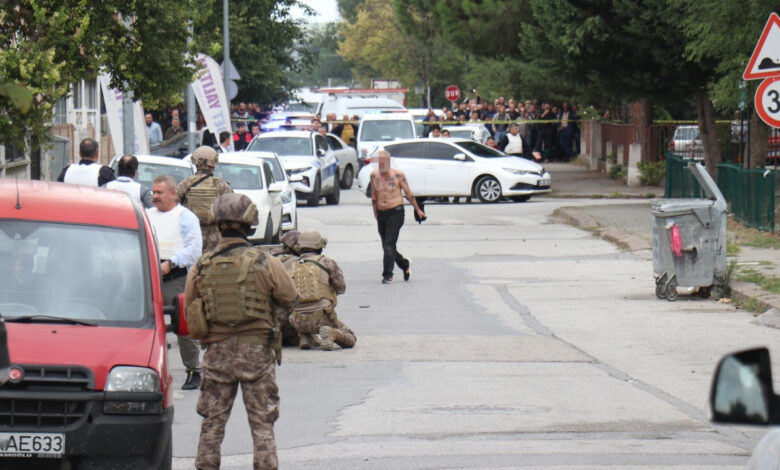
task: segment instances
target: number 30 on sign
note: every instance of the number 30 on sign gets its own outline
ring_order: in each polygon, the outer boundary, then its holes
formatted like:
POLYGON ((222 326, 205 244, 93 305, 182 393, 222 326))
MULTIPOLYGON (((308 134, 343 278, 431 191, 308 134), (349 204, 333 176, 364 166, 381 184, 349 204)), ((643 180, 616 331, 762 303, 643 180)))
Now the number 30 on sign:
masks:
POLYGON ((773 77, 762 81, 756 91, 755 98, 756 111, 763 121, 772 127, 780 128, 780 77, 773 77))

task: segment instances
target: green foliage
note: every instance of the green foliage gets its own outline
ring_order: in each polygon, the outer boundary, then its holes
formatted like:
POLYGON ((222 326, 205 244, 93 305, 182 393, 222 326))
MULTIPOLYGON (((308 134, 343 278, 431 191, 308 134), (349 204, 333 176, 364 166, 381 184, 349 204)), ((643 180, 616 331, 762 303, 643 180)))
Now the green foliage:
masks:
POLYGON ((607 155, 606 156, 606 161, 610 162, 614 165, 617 161, 617 153, 613 151, 607 155))
MULTIPOLYGON (((298 86, 291 77, 313 63, 312 52, 305 47, 306 36, 300 22, 290 17, 290 8, 297 6, 310 15, 312 10, 297 0, 244 0, 240 2, 230 2, 229 10, 230 22, 230 52, 231 60, 241 76, 235 101, 254 101, 264 104, 280 103, 290 99, 292 90, 298 86)), ((222 44, 223 7, 221 1, 209 5, 203 27, 196 30, 196 35, 202 44, 222 44)), ((224 53, 221 49, 212 55, 219 62, 223 61, 224 53)))
POLYGON ((612 179, 625 182, 627 175, 627 169, 622 163, 618 163, 611 167, 609 171, 608 176, 612 179))
MULTIPOLYGON (((737 2, 731 2, 719 0, 670 0, 671 4, 678 8, 682 13, 680 20, 685 36, 685 60, 711 64, 712 72, 705 77, 707 88, 714 104, 718 108, 729 112, 737 109, 740 96, 739 86, 741 82, 741 76, 770 13, 777 10, 778 4, 772 0, 756 0, 737 2)), ((752 98, 759 81, 748 82, 746 93, 748 101, 752 98)))
POLYGON ((355 22, 356 18, 357 18, 358 8, 362 6, 365 2, 365 0, 338 0, 338 9, 341 16, 345 21, 350 22, 355 22))
POLYGON ((46 123, 50 121, 54 103, 68 93, 70 85, 82 79, 93 79, 101 69, 109 74, 114 86, 124 91, 132 89, 135 97, 148 101, 170 102, 191 79, 194 69, 187 53, 195 51, 187 46, 187 25, 191 20, 197 23, 199 8, 205 3, 192 0, 139 0, 132 2, 113 0, 94 2, 87 0, 72 0, 53 2, 42 0, 26 0, 13 2, 0 2, 0 83, 13 83, 27 89, 34 98, 28 113, 15 106, 13 100, 17 93, 0 95, 0 132, 2 143, 22 147, 45 140, 46 123))
POLYGON ((319 86, 324 86, 328 83, 328 79, 333 79, 335 85, 349 84, 353 78, 350 70, 352 65, 337 53, 339 40, 343 40, 338 31, 338 23, 333 22, 322 25, 312 24, 307 34, 307 40, 303 46, 311 56, 311 67, 306 67, 293 76, 297 82, 319 86))
POLYGON ((665 179, 665 161, 662 160, 657 162, 639 162, 637 166, 640 172, 639 180, 641 185, 658 185, 665 179))

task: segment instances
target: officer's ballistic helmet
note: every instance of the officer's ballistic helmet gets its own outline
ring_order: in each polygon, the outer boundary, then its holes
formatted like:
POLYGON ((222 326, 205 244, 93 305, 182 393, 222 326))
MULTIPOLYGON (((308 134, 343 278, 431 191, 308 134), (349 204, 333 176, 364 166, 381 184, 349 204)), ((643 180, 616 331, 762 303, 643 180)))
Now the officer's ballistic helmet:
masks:
POLYGON ((308 231, 301 234, 296 247, 299 251, 307 250, 316 251, 323 249, 327 244, 327 238, 323 237, 318 231, 308 231))
POLYGON ((248 196, 236 193, 227 193, 218 196, 212 204, 209 215, 209 223, 219 225, 220 232, 227 228, 235 228, 235 224, 245 226, 249 226, 258 224, 258 211, 255 205, 248 196))
POLYGON ((281 244, 289 250, 294 251, 301 235, 299 231, 295 230, 291 230, 283 235, 281 238, 281 244))
POLYGON ((193 152, 192 161, 198 170, 206 169, 207 168, 213 170, 218 162, 218 156, 216 151, 212 147, 206 146, 200 146, 193 152))

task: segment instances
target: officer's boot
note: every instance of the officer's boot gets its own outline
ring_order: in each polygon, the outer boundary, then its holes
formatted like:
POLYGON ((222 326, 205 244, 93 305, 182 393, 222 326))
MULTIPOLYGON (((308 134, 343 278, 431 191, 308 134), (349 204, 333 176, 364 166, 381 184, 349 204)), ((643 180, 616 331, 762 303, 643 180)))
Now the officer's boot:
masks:
POLYGON ((307 350, 311 348, 312 342, 312 335, 310 334, 301 333, 300 335, 299 348, 305 350, 307 350))
POLYGON ((321 340, 321 349, 325 351, 331 351, 337 349, 337 344, 341 337, 341 333, 339 330, 332 328, 328 326, 322 326, 319 331, 319 333, 321 340))

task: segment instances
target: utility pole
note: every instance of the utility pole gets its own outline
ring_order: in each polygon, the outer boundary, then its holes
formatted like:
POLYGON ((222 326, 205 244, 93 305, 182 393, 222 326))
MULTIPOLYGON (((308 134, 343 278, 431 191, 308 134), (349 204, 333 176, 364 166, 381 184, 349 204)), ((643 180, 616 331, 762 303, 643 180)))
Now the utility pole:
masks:
MULTIPOLYGON (((197 130, 196 125, 195 97, 191 83, 186 88, 188 132, 188 151, 190 154, 194 153, 196 146, 196 141, 195 139, 197 130)), ((193 31, 192 23, 190 22, 188 29, 188 39, 187 44, 190 45, 192 41, 193 31)))
POLYGON ((229 86, 230 78, 229 70, 230 58, 229 22, 229 11, 228 0, 223 0, 223 47, 224 51, 223 70, 223 80, 225 91, 229 106, 230 100, 229 86))

